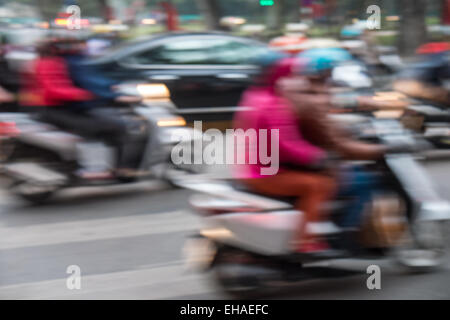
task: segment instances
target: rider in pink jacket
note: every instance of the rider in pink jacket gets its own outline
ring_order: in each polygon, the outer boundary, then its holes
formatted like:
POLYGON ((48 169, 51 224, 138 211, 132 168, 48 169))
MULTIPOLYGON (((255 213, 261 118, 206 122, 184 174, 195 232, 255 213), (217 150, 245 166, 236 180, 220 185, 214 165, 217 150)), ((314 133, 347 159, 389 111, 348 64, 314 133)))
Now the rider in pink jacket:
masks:
MULTIPOLYGON (((294 58, 286 58, 279 62, 268 71, 263 80, 264 86, 255 86, 248 89, 243 95, 240 106, 249 108, 249 110, 238 112, 235 117, 235 127, 245 130, 250 129, 254 129, 258 132, 262 129, 268 130, 268 136, 270 136, 271 129, 276 129, 279 133, 279 163, 282 164, 301 167, 310 165, 320 161, 324 156, 324 152, 319 148, 313 145, 303 138, 299 126, 299 120, 290 102, 277 93, 277 81, 292 74, 293 70, 297 62, 294 58)), ((236 173, 239 178, 261 178, 261 168, 266 168, 270 165, 263 165, 258 160, 256 164, 247 163, 244 166, 238 165, 236 173)), ((260 143, 259 139, 254 147, 245 146, 246 159, 258 159, 260 143)), ((271 139, 268 139, 267 150, 271 150, 271 139)))
MULTIPOLYGON (((274 162, 274 152, 278 151, 280 169, 268 174, 262 174, 271 166, 261 161, 260 152, 266 141, 246 141, 244 146, 238 146, 238 152, 245 152, 245 164, 236 165, 235 173, 240 180, 251 189, 257 192, 274 196, 290 196, 298 198, 295 207, 304 214, 304 219, 300 222, 299 231, 293 238, 293 250, 310 254, 322 251, 326 251, 330 248, 325 241, 308 232, 307 223, 320 221, 323 217, 322 204, 334 197, 336 187, 334 179, 325 173, 311 170, 311 166, 321 163, 326 156, 324 151, 303 138, 299 126, 300 120, 291 102, 283 97, 283 91, 279 86, 282 80, 287 79, 292 76, 297 65, 295 59, 282 59, 272 63, 257 85, 248 89, 243 95, 241 106, 250 108, 250 111, 241 111, 236 114, 235 121, 235 129, 256 129, 257 137, 262 130, 267 130, 267 136, 271 137, 270 130, 279 130, 278 150, 272 150, 273 136, 264 151, 271 150, 270 159, 274 162), (250 163, 249 159, 257 159, 256 163, 250 163)), ((266 152, 262 152, 264 157, 266 152)))

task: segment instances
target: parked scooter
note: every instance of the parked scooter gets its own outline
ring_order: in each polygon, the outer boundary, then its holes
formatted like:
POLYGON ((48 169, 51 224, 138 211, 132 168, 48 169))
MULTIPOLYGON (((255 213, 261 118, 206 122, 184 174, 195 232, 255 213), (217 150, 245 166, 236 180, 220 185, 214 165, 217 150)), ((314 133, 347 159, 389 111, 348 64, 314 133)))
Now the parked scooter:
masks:
MULTIPOLYGON (((268 294, 283 286, 318 277, 310 265, 319 261, 352 258, 357 259, 394 257, 403 265, 414 271, 430 271, 439 266, 445 251, 444 246, 443 222, 450 219, 450 206, 438 196, 429 178, 420 164, 416 161, 413 153, 403 152, 394 154, 388 154, 379 162, 369 162, 363 166, 380 177, 382 186, 374 196, 364 223, 359 233, 359 249, 355 251, 343 245, 342 233, 336 222, 340 214, 345 214, 346 200, 341 198, 329 205, 333 208, 329 221, 308 224, 307 228, 313 233, 325 238, 336 251, 335 257, 322 257, 294 252, 288 247, 305 215, 295 209, 288 199, 263 196, 224 181, 183 180, 183 187, 200 192, 191 198, 191 205, 202 218, 203 228, 186 242, 185 251, 189 265, 199 270, 211 272, 216 283, 227 293, 238 298, 253 298, 268 294)), ((390 120, 376 120, 364 117, 344 115, 348 127, 352 126, 362 139, 399 146, 404 150, 417 148, 419 142, 409 131, 405 130, 399 122, 390 120)))
MULTIPOLYGON (((66 187, 118 184, 132 182, 139 178, 112 177, 107 179, 103 178, 83 178, 76 174, 77 170, 87 167, 105 170, 114 169, 116 160, 115 150, 101 141, 88 140, 77 134, 66 132, 52 125, 43 122, 29 113, 1 113, 0 118, 0 159, 3 164, 1 168, 3 175, 12 180, 10 191, 33 203, 41 203, 47 200, 57 191, 66 187)), ((185 127, 186 121, 175 113, 175 108, 169 98, 167 88, 161 84, 140 84, 130 83, 120 86, 119 90, 126 95, 139 94, 145 98, 143 103, 129 106, 117 107, 120 111, 122 117, 132 124, 131 132, 135 137, 135 141, 143 147, 140 157, 140 170, 149 174, 138 179, 164 179, 170 183, 174 173, 188 172, 189 168, 177 168, 171 161, 170 156, 173 145, 181 143, 189 143, 193 141, 182 137, 194 137, 193 129, 185 127), (179 133, 186 130, 186 134, 179 133), (176 129, 178 134, 173 134, 176 129)))

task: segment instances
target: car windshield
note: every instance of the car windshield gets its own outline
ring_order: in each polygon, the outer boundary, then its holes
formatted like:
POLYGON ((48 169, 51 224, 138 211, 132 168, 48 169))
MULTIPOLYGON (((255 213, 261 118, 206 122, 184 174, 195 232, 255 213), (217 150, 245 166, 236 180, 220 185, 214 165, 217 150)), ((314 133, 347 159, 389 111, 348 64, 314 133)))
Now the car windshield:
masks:
MULTIPOLYGON (((230 37, 214 37, 208 36, 194 36, 170 38, 158 45, 149 49, 145 49, 129 56, 125 59, 130 63, 146 65, 151 64, 248 64, 253 58, 269 49, 264 45, 257 42, 249 41, 242 41, 242 39, 230 37)), ((96 62, 107 60, 111 57, 123 54, 129 47, 131 51, 151 41, 158 39, 158 36, 154 36, 127 41, 122 42, 105 50, 101 57, 95 59, 96 62)))
POLYGON ((152 51, 152 58, 154 63, 185 64, 238 64, 247 63, 256 55, 261 54, 265 47, 236 41, 233 39, 221 38, 207 40, 201 39, 194 39, 186 41, 181 41, 169 43, 152 51))
POLYGON ((127 40, 121 41, 114 45, 104 51, 104 56, 114 55, 119 52, 129 47, 137 46, 144 43, 155 39, 157 37, 155 36, 144 36, 146 37, 141 37, 130 40, 127 40))

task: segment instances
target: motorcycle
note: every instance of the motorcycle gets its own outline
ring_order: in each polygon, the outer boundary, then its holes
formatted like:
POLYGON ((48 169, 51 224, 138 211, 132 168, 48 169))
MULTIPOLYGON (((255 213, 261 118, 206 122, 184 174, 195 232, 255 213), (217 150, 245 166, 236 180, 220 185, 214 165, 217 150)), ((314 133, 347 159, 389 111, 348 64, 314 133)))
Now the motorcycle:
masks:
MULTIPOLYGON (((201 216, 202 229, 187 240, 184 249, 188 266, 196 270, 209 272, 218 286, 229 295, 238 298, 253 298, 269 295, 281 287, 302 281, 321 277, 313 266, 319 262, 328 262, 350 258, 359 260, 392 257, 412 271, 422 272, 434 270, 440 265, 445 249, 444 222, 450 220, 450 205, 438 196, 429 178, 412 153, 404 151, 386 155, 382 160, 363 164, 366 169, 380 176, 382 186, 374 194, 357 239, 360 248, 355 251, 345 246, 343 239, 344 233, 339 226, 336 218, 345 213, 348 199, 339 199, 329 204, 332 213, 328 221, 308 224, 306 228, 311 232, 326 239, 335 251, 333 256, 310 255, 293 252, 288 244, 298 232, 298 227, 304 218, 304 213, 294 209, 292 199, 269 197, 236 186, 233 181, 187 180, 182 182, 184 187, 198 192, 189 200, 194 212, 201 216)), ((344 115, 341 120, 358 132, 360 138, 370 141, 409 148, 417 147, 417 137, 396 121, 376 119, 354 115, 344 115)))
POLYGON ((450 109, 436 104, 424 103, 418 102, 408 107, 403 117, 405 123, 411 125, 411 127, 422 133, 424 138, 433 144, 436 149, 445 150, 449 150, 450 146, 450 109))
MULTIPOLYGON (((373 97, 375 100, 372 112, 381 111, 397 111, 402 113, 401 120, 405 126, 419 133, 437 149, 448 149, 450 145, 450 112, 447 106, 434 101, 425 100, 412 97, 397 91, 392 91, 393 85, 400 74, 411 72, 411 67, 403 64, 399 58, 395 53, 388 50, 382 50, 378 56, 379 64, 375 66, 368 65, 368 64, 356 59, 340 63, 333 69, 331 82, 337 87, 348 90, 343 90, 341 96, 355 97, 360 96, 373 97)), ((415 75, 413 72, 409 78, 414 79, 415 75)), ((422 68, 429 68, 427 64, 422 68)), ((359 110, 348 110, 354 112, 359 110)))
POLYGON ((144 98, 143 102, 133 105, 116 106, 114 110, 130 124, 129 132, 133 135, 133 141, 142 147, 139 155, 140 169, 149 173, 138 177, 108 177, 86 178, 76 174, 80 168, 97 168, 103 170, 115 169, 115 150, 103 142, 85 138, 77 134, 65 131, 53 125, 44 122, 32 114, 26 113, 0 113, 0 152, 1 172, 11 183, 9 191, 28 201, 38 204, 46 201, 59 190, 70 187, 120 184, 147 179, 162 179, 172 184, 172 179, 178 179, 181 174, 189 173, 190 167, 175 166, 170 160, 171 150, 175 144, 193 143, 194 129, 188 128, 184 119, 175 113, 176 109, 170 100, 167 88, 162 84, 145 84, 127 83, 119 86, 118 91, 127 95, 139 95, 144 98))
POLYGON ((377 118, 384 118, 399 119, 405 128, 409 129, 420 135, 427 141, 437 150, 448 150, 450 143, 450 110, 442 105, 428 101, 411 98, 402 93, 394 91, 362 91, 346 89, 342 89, 336 92, 335 97, 336 106, 333 111, 340 114, 346 113, 353 114, 370 115, 377 118), (364 99, 364 103, 359 105, 358 99, 364 99), (349 108, 348 105, 354 105, 349 108))

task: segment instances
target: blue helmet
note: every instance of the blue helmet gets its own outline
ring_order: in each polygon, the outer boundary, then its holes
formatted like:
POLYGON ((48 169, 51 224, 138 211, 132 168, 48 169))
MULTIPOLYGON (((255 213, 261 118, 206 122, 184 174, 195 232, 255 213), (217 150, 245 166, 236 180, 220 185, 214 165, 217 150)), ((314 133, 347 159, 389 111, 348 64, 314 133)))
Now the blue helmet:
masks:
POLYGON ((352 55, 346 50, 341 48, 314 48, 316 49, 311 49, 301 52, 297 57, 304 61, 304 67, 302 73, 306 75, 318 75, 331 70, 338 64, 345 61, 349 61, 353 59, 352 55))
POLYGON ((347 38, 355 38, 361 36, 363 33, 364 32, 360 29, 350 26, 348 27, 344 27, 341 31, 341 36, 347 38))
POLYGON ((276 51, 272 50, 267 50, 257 55, 250 60, 250 63, 257 66, 259 70, 255 75, 254 79, 257 83, 267 85, 269 81, 270 75, 273 71, 273 67, 278 63, 289 56, 289 55, 276 51))
POLYGON ((278 62, 278 61, 288 57, 290 56, 284 53, 272 50, 265 50, 252 59, 251 62, 252 63, 258 66, 263 69, 268 68, 269 68, 278 62))

